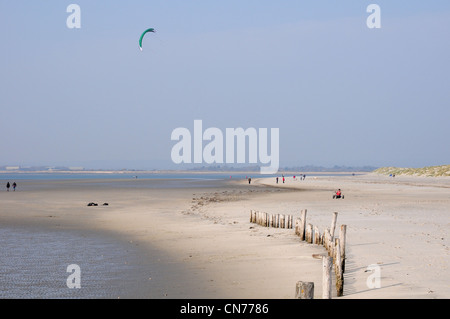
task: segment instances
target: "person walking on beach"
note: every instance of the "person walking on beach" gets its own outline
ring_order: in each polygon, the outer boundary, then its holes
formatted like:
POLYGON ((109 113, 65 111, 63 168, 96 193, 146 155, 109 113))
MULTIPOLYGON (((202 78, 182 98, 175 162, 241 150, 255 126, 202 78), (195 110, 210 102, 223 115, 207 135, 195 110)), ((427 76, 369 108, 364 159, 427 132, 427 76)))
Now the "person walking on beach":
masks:
POLYGON ((248 178, 248 183, 251 184, 251 178, 248 178))
POLYGON ((13 189, 14 192, 17 186, 16 182, 15 181, 12 185, 13 189))
POLYGON ((283 183, 285 183, 285 179, 284 175, 282 175, 282 179, 283 183))
POLYGON ((6 185, 7 191, 9 191, 10 185, 10 184, 8 181, 6 185))
POLYGON ((278 179, 280 178, 276 177, 276 184, 278 184, 278 179))

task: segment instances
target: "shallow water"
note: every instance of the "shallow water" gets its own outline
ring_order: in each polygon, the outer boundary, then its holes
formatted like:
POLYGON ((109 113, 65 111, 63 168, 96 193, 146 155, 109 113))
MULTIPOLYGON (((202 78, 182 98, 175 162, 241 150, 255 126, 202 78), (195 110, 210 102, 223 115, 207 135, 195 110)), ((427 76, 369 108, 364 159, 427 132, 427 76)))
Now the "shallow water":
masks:
POLYGON ((158 277, 156 264, 144 263, 140 259, 141 253, 132 244, 122 242, 108 236, 92 234, 86 234, 68 230, 57 231, 53 230, 39 230, 23 227, 0 227, 0 298, 54 299, 61 298, 67 299, 72 298, 134 298, 151 297, 152 289, 149 278, 158 277), (68 277, 72 275, 72 271, 68 272, 67 267, 73 263, 80 267, 80 288, 69 288, 67 282, 68 277))

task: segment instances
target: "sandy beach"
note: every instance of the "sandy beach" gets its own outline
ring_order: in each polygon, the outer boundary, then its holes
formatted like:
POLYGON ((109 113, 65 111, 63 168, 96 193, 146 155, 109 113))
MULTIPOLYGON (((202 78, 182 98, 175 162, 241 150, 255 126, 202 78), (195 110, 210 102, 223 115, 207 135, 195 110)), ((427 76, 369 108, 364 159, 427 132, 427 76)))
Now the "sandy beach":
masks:
POLYGON ((220 186, 206 184, 190 188, 148 186, 149 180, 124 180, 26 181, 20 183, 16 192, 1 190, 0 225, 11 229, 25 227, 35 230, 75 231, 86 236, 101 234, 119 241, 128 247, 131 254, 139 254, 140 271, 139 286, 131 293, 116 297, 133 298, 257 298, 294 299, 296 281, 311 281, 315 283, 315 299, 322 297, 322 261, 312 256, 326 253, 322 246, 302 242, 292 229, 265 228, 248 222, 251 209, 277 214, 291 214, 298 219, 302 209, 307 209, 307 220, 322 230, 330 225, 333 212, 338 212, 337 224, 347 224, 347 256, 343 298, 450 298, 449 262, 450 178, 398 177, 393 178, 372 174, 364 174, 354 176, 324 176, 295 180, 287 175, 286 183, 276 183, 274 178, 253 178, 250 186, 245 180, 225 182, 220 186), (375 289, 367 287, 368 265, 380 265, 381 275, 381 287, 375 289), (345 200, 332 200, 332 194, 336 188, 341 188, 345 196, 345 200), (88 207, 88 202, 96 202, 100 206, 88 207))

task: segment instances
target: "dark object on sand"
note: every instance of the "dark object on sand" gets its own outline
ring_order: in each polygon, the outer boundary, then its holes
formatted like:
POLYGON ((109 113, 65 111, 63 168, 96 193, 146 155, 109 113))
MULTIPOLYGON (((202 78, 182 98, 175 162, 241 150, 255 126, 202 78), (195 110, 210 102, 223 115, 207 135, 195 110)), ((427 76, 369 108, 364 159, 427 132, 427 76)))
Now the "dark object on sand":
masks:
POLYGON ((90 202, 90 204, 89 202, 87 206, 98 206, 98 204, 93 202, 90 202))
POLYGON ((110 204, 106 203, 103 203, 103 206, 108 206, 110 204))

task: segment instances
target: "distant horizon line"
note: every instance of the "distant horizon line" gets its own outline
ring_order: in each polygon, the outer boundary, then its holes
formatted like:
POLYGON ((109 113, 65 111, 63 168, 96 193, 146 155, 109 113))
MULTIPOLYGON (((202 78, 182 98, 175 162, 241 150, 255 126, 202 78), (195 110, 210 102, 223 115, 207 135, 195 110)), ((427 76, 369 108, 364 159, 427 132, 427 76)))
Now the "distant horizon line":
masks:
MULTIPOLYGON (((91 168, 80 166, 38 165, 34 166, 30 165, 0 165, 0 172, 4 173, 19 172, 101 172, 185 172, 189 173, 196 172, 255 172, 259 170, 259 166, 246 166, 238 167, 214 165, 188 168, 153 168, 149 169, 141 168, 91 168)), ((290 166, 280 167, 279 172, 286 171, 319 172, 369 172, 379 168, 379 166, 363 165, 365 166, 354 166, 336 165, 332 166, 310 165, 304 165, 302 166, 290 166)))

